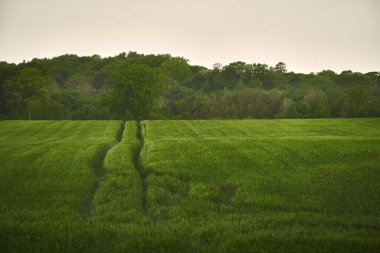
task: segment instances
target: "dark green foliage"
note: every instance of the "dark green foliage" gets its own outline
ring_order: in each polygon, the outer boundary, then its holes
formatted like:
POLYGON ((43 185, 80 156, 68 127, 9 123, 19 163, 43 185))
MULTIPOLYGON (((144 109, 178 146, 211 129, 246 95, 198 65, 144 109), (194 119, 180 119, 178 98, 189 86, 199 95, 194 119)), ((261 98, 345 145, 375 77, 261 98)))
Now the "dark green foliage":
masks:
POLYGON ((187 62, 187 60, 183 58, 176 57, 174 58, 170 58, 164 62, 162 63, 161 67, 164 73, 165 73, 170 77, 175 80, 181 82, 191 75, 191 71, 190 67, 187 62))
POLYGON ((17 113, 22 112, 26 115, 29 120, 32 116, 32 102, 42 100, 47 97, 48 93, 48 81, 41 75, 37 69, 29 68, 23 68, 17 75, 12 77, 4 82, 2 86, 4 93, 5 105, 10 108, 11 114, 17 115, 17 113))
POLYGON ((127 118, 144 119, 254 118, 310 118, 333 117, 380 117, 380 72, 359 73, 345 70, 339 74, 329 70, 316 73, 304 74, 287 71, 285 63, 280 62, 273 67, 263 64, 238 61, 225 66, 218 64, 212 70, 199 66, 191 66, 185 58, 166 55, 147 55, 131 52, 111 57, 103 58, 97 55, 81 57, 74 55, 64 55, 50 59, 37 59, 16 65, 0 62, 0 118, 16 119, 29 117, 25 105, 29 105, 35 119, 123 119, 127 118), (8 82, 13 82, 24 69, 33 69, 50 84, 42 106, 41 98, 31 101, 24 98, 6 98, 7 94, 11 94, 14 89, 8 82), (120 88, 126 86, 134 88, 134 93, 120 88), (140 92, 150 86, 147 94, 140 92))
POLYGON ((123 70, 122 70, 114 74, 110 79, 109 84, 111 91, 112 104, 111 108, 124 119, 145 119, 151 117, 158 112, 159 100, 161 98, 164 88, 161 82, 160 72, 156 69, 152 69, 144 65, 132 65, 123 70))

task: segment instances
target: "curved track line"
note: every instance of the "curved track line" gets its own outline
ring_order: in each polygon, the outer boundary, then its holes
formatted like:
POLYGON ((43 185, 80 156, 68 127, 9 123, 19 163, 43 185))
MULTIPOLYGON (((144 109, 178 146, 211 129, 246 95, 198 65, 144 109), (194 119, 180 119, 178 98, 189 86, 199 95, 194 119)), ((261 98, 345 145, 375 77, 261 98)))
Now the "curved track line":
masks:
POLYGON ((119 129, 115 137, 115 140, 113 144, 109 144, 105 145, 100 149, 96 152, 90 164, 92 171, 92 179, 90 184, 87 189, 87 191, 81 201, 80 201, 78 210, 82 218, 87 219, 90 217, 93 205, 93 200, 98 189, 100 184, 104 177, 106 172, 104 165, 104 161, 107 154, 110 149, 116 145, 121 141, 125 126, 124 122, 121 122, 119 129))

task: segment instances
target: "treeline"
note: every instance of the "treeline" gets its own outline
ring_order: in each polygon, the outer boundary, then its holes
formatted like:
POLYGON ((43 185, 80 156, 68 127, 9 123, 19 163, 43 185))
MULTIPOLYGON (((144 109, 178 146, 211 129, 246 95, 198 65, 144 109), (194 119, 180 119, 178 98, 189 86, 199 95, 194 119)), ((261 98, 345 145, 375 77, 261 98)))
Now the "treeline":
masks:
POLYGON ((281 62, 273 67, 263 64, 252 64, 241 62, 235 62, 223 67, 217 63, 211 70, 201 66, 191 66, 186 59, 167 55, 146 55, 130 52, 111 57, 103 58, 97 55, 89 57, 81 57, 74 55, 64 55, 50 59, 36 59, 18 64, 0 63, 0 119, 197 119, 220 118, 304 118, 337 117, 380 117, 380 72, 359 73, 345 70, 339 74, 330 70, 307 74, 288 72, 285 64, 281 62))

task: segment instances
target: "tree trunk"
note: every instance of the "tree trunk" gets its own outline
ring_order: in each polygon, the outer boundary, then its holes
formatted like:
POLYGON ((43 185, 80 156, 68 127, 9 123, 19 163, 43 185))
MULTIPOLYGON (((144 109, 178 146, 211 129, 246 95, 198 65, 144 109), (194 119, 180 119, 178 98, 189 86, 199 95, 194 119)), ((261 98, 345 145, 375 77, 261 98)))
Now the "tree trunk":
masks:
POLYGON ((28 120, 31 120, 31 115, 32 111, 31 106, 31 100, 28 100, 27 104, 28 116, 28 120))

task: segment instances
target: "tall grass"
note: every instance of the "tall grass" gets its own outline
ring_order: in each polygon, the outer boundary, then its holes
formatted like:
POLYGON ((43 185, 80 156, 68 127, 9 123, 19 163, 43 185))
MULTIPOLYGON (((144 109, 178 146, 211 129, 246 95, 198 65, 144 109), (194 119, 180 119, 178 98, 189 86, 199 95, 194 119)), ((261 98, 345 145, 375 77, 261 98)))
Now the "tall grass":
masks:
POLYGON ((380 247, 380 119, 319 119, 315 120, 218 120, 196 121, 160 121, 126 122, 121 140, 116 140, 121 122, 113 121, 0 121, 0 252, 377 252, 380 247), (89 210, 84 212, 80 207, 84 206, 89 210), (97 169, 103 170, 98 176, 97 169))
POLYGON ((258 251, 311 250, 320 241, 319 250, 324 251, 359 250, 370 251, 375 245, 380 246, 380 204, 378 200, 380 195, 380 119, 352 119, 322 120, 257 120, 227 121, 223 120, 207 121, 148 121, 143 152, 145 159, 145 166, 153 170, 148 179, 148 201, 153 218, 159 221, 176 224, 188 221, 195 225, 191 228, 192 234, 201 245, 211 244, 210 250, 235 250, 252 248, 258 251), (260 243, 268 240, 268 245, 260 243))
POLYGON ((92 201, 88 199, 94 186, 95 169, 94 164, 102 150, 112 145, 115 141, 115 136, 120 126, 120 122, 116 121, 2 121, 0 125, 0 216, 0 252, 13 252, 19 248, 21 252, 30 251, 37 251, 54 247, 59 247, 54 240, 62 232, 69 237, 78 233, 75 229, 82 226, 83 216, 83 210, 90 208, 92 201))

